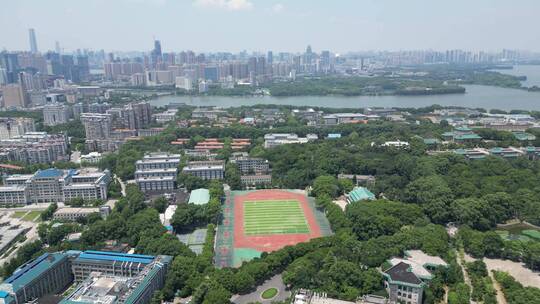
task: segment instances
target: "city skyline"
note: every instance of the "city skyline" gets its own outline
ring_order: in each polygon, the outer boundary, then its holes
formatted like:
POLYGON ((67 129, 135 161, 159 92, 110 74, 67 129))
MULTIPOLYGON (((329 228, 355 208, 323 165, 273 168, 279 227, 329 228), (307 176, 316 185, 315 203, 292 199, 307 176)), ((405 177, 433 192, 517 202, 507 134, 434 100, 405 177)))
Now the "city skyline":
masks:
POLYGON ((30 50, 27 31, 34 28, 41 51, 56 49, 56 40, 67 52, 79 49, 104 49, 108 51, 149 51, 153 37, 162 41, 164 52, 191 49, 200 52, 228 51, 233 52, 270 50, 300 52, 310 43, 315 51, 327 49, 340 53, 373 50, 412 50, 431 49, 436 50, 455 49, 497 51, 506 48, 534 51, 540 51, 540 43, 533 38, 539 35, 540 23, 533 15, 540 7, 540 3, 530 0, 521 0, 519 6, 502 1, 492 1, 482 0, 471 3, 461 0, 450 3, 433 3, 425 0, 399 1, 357 1, 343 0, 338 4, 301 0, 290 3, 274 0, 267 1, 253 0, 187 0, 183 1, 163 0, 122 0, 112 1, 96 0, 74 4, 70 1, 56 0, 45 2, 31 0, 6 2, 0 16, 0 36, 4 37, 0 44, 0 49, 15 50, 30 50))

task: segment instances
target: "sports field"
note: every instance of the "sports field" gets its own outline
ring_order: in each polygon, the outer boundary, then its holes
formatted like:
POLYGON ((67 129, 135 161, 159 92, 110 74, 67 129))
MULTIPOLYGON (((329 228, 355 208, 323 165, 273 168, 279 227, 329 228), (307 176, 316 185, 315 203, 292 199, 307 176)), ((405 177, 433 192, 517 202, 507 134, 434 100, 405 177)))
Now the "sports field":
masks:
POLYGON ((313 199, 308 197, 302 190, 274 190, 238 191, 227 191, 222 209, 222 219, 216 233, 215 252, 215 262, 218 267, 238 267, 244 262, 260 256, 264 252, 276 251, 286 246, 308 241, 312 239, 333 234, 324 213, 316 208, 313 199))
POLYGON ((303 211, 298 200, 258 200, 256 201, 244 201, 243 205, 244 211, 244 233, 249 236, 275 234, 302 234, 310 232, 309 226, 307 222, 303 211))

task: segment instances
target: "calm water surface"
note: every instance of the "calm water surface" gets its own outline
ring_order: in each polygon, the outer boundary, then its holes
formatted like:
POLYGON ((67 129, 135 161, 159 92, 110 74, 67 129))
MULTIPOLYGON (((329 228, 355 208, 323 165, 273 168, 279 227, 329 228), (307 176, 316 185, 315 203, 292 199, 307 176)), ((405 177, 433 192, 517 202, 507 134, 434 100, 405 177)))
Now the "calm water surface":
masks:
POLYGON ((163 106, 173 102, 184 103, 195 106, 209 106, 232 107, 259 104, 269 104, 303 106, 313 106, 343 108, 388 107, 422 107, 437 104, 445 106, 462 106, 466 107, 509 110, 513 109, 540 110, 540 92, 529 92, 525 90, 500 88, 487 86, 467 85, 465 94, 456 94, 425 96, 359 96, 355 97, 333 96, 325 96, 273 97, 269 96, 259 97, 234 97, 212 96, 194 97, 169 95, 157 98, 150 101, 154 106, 163 106))

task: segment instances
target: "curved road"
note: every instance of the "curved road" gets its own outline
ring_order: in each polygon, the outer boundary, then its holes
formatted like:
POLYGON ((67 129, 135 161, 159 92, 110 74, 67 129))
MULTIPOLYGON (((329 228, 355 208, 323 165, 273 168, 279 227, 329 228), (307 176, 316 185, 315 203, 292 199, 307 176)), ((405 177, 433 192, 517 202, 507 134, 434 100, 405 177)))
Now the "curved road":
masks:
POLYGON ((286 286, 284 284, 282 280, 281 274, 276 275, 257 287, 256 291, 248 294, 242 295, 234 295, 231 299, 232 302, 236 304, 241 304, 256 303, 269 304, 275 301, 284 301, 290 296, 290 292, 286 290, 286 286), (261 296, 262 292, 271 287, 278 289, 278 294, 274 298, 266 300, 262 299, 261 296))

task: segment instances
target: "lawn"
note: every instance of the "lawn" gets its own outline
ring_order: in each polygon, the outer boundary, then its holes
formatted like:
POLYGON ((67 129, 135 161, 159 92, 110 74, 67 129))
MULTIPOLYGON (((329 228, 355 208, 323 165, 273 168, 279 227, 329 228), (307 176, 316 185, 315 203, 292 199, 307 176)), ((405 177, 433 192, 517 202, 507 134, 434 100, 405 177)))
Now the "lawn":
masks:
POLYGON ((301 233, 310 233, 309 227, 302 209, 299 202, 294 200, 272 200, 270 201, 245 201, 243 205, 244 211, 244 231, 246 235, 290 234, 301 233))
POLYGON ((21 218, 29 211, 16 211, 10 216, 13 218, 21 218))
POLYGON ((40 211, 30 211, 29 213, 25 215, 22 219, 26 221, 40 221, 40 219, 39 217, 42 212, 40 211))
POLYGON ((536 240, 540 240, 540 232, 536 230, 523 230, 521 233, 526 236, 532 238, 536 240))
POLYGON ((268 288, 270 289, 266 289, 261 295, 262 298, 265 299, 270 299, 276 296, 278 292, 279 291, 275 288, 268 288))

